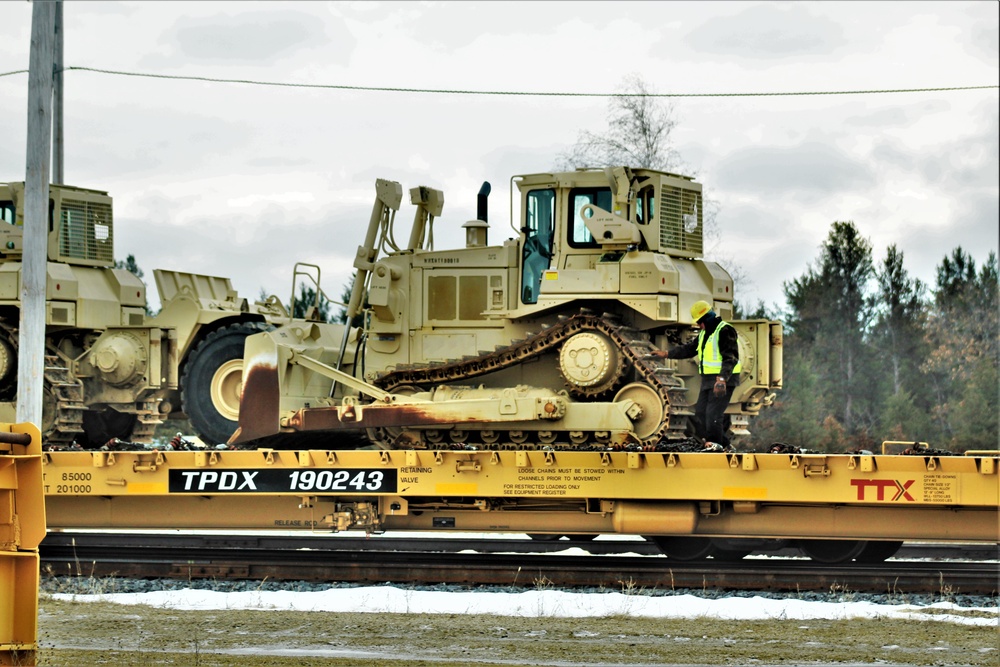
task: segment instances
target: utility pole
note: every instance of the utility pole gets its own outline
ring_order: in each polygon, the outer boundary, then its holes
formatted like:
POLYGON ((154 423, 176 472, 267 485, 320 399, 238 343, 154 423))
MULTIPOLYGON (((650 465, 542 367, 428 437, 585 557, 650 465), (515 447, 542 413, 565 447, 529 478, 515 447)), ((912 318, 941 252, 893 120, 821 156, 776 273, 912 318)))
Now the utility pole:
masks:
POLYGON ((52 182, 56 184, 64 184, 64 138, 63 107, 63 52, 64 41, 63 18, 63 4, 62 0, 55 1, 54 30, 55 41, 54 46, 53 85, 53 115, 52 182))
POLYGON ((53 3, 35 0, 32 4, 32 24, 29 63, 26 176, 25 180, 24 225, 21 276, 21 309, 18 336, 18 361, 17 420, 42 426, 45 332, 46 312, 47 238, 49 207, 50 151, 52 124, 52 94, 55 8, 53 3))

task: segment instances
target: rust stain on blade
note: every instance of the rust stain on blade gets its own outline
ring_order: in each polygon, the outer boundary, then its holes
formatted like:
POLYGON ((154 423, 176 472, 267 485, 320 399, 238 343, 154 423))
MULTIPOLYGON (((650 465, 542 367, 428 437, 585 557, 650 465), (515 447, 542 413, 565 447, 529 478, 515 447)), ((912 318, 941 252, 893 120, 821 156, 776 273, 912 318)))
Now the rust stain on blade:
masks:
POLYGON ((279 388, 276 362, 268 363, 262 360, 253 359, 245 371, 240 403, 239 426, 227 444, 236 444, 279 433, 279 388))

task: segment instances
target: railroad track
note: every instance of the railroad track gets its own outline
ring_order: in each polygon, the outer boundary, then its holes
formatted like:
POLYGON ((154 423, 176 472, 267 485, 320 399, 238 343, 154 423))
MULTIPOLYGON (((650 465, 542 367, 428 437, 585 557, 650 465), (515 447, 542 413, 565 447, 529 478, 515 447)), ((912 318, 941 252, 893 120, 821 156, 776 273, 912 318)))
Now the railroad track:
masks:
POLYGON ((105 578, 224 579, 330 581, 366 583, 435 583, 529 587, 602 587, 613 590, 660 589, 702 589, 882 593, 935 593, 997 595, 997 549, 988 545, 905 545, 897 558, 877 565, 853 564, 832 566, 791 559, 747 559, 731 563, 714 561, 678 562, 659 557, 653 544, 637 541, 541 541, 506 539, 366 538, 318 536, 196 535, 89 533, 50 533, 39 547, 43 574, 105 578), (558 554, 571 546, 586 549, 590 555, 558 554), (906 561, 913 557, 951 560, 906 561))

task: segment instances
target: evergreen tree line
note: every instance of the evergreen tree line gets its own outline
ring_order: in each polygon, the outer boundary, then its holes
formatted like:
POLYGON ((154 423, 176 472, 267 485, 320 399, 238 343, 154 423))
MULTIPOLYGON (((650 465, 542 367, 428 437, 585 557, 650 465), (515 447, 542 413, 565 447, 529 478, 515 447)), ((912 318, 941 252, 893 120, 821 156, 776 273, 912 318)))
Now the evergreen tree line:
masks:
MULTIPOLYGON (((979 269, 970 255, 958 246, 938 264, 933 289, 907 273, 902 252, 893 243, 881 261, 874 260, 871 243, 861 235, 853 222, 834 222, 817 258, 802 276, 782 285, 788 306, 784 319, 784 388, 778 391, 774 405, 751 424, 755 445, 783 442, 819 451, 836 452, 864 449, 877 451, 882 440, 919 441, 954 451, 997 449, 1000 436, 998 421, 1000 390, 998 335, 1000 331, 997 255, 993 252, 979 269)), ((759 302, 755 311, 742 313, 743 317, 775 317, 759 302)))

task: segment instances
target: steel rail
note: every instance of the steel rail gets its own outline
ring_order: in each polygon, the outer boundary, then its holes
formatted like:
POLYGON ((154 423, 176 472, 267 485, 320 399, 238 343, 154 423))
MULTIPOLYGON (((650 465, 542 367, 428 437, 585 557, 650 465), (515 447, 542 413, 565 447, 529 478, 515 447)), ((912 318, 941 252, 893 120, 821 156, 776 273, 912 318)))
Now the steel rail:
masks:
MULTIPOLYGON (((526 553, 552 553, 578 547, 593 555, 614 554, 661 555, 659 548, 650 541, 630 539, 593 539, 570 536, 566 539, 550 540, 526 539, 520 536, 499 537, 491 534, 481 537, 459 536, 435 536, 431 537, 397 536, 389 534, 366 536, 355 533, 312 533, 288 534, 208 532, 167 533, 96 531, 50 531, 42 545, 55 547, 71 545, 101 545, 129 547, 137 545, 176 545, 180 547, 261 548, 294 550, 305 549, 324 549, 370 551, 412 551, 453 553, 463 551, 526 553)), ((902 546, 896 556, 898 560, 920 559, 987 561, 1000 560, 1000 545, 976 543, 943 543, 909 542, 902 546)), ((782 547, 765 553, 780 556, 799 556, 795 548, 782 547)))
MULTIPOLYGON (((661 557, 527 553, 505 548, 511 542, 535 551, 571 544, 522 540, 492 540, 494 553, 478 547, 475 552, 444 552, 446 540, 423 538, 423 550, 357 549, 354 538, 327 539, 327 543, 275 537, 241 536, 142 535, 68 534, 53 533, 43 541, 40 550, 43 574, 102 578, 107 577, 331 581, 362 583, 436 583, 503 586, 518 589, 537 587, 597 587, 611 590, 694 589, 886 593, 997 594, 997 562, 981 562, 892 560, 878 565, 849 564, 832 566, 791 559, 752 559, 729 563, 716 561, 678 562, 661 557), (276 539, 281 545, 257 543, 276 539)), ((391 540, 367 539, 366 546, 391 540)), ((582 543, 588 548, 604 542, 582 543)), ((630 546, 644 543, 619 541, 630 546)), ((406 539, 412 549, 414 538, 406 539)))

